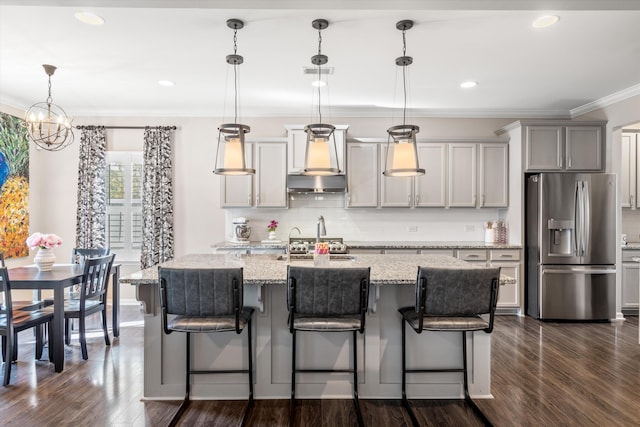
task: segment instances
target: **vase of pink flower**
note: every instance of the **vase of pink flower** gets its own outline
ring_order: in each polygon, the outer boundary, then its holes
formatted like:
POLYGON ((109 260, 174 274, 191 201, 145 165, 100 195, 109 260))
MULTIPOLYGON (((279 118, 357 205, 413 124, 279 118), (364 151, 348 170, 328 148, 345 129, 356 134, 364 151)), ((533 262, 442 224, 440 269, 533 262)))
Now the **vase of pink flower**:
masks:
POLYGON ((56 260, 56 257, 53 248, 62 245, 62 239, 58 236, 54 234, 45 234, 37 232, 27 238, 26 243, 30 249, 39 249, 34 259, 34 262, 40 271, 51 271, 56 260))
POLYGON ((279 224, 278 220, 272 219, 269 224, 268 223, 267 229, 269 233, 268 238, 270 240, 277 240, 276 230, 279 224))

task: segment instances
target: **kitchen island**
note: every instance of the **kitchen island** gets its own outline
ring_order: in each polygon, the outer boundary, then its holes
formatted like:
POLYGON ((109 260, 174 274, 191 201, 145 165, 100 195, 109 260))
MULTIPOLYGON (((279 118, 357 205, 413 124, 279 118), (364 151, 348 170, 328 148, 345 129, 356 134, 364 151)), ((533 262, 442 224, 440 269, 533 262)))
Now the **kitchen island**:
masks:
MULTIPOLYGON (((379 255, 363 254, 330 261, 330 268, 371 266, 369 311, 364 334, 358 336, 360 396, 364 398, 393 399, 400 397, 401 369, 401 319, 397 308, 414 304, 414 289, 418 266, 465 267, 473 265, 452 257, 439 255, 379 255)), ((256 307, 254 340, 255 346, 255 397, 260 398, 288 398, 290 390, 290 334, 287 327, 286 286, 287 258, 281 255, 203 255, 186 255, 162 265, 169 267, 199 268, 210 267, 244 268, 245 304, 256 307)), ((161 330, 157 267, 153 267, 120 279, 120 283, 135 285, 138 300, 142 302, 144 311, 144 397, 148 399, 180 399, 184 392, 184 334, 165 335, 161 330)), ((440 333, 424 332, 419 336, 409 333, 407 337, 409 365, 425 364, 442 367, 459 366, 462 360, 460 335, 456 333, 440 333)), ((301 368, 324 367, 345 367, 349 365, 349 334, 324 334, 300 333, 299 358, 301 368)), ((244 337, 232 333, 198 334, 193 339, 194 369, 205 369, 215 363, 217 368, 238 368, 244 337)), ((473 398, 490 398, 490 335, 483 332, 468 333, 469 371, 469 390, 473 398)), ((413 398, 458 398, 462 396, 462 379, 460 374, 440 373, 430 375, 418 374, 408 377, 408 393, 413 398)), ((221 376, 197 376, 193 378, 192 399, 242 399, 247 397, 246 376, 233 374, 221 376)), ((351 394, 349 376, 345 374, 330 375, 310 373, 298 376, 298 394, 300 398, 349 398, 351 394)), ((289 261, 297 266, 314 265, 311 260, 289 261)), ((501 277, 501 284, 511 283, 512 278, 501 277)))

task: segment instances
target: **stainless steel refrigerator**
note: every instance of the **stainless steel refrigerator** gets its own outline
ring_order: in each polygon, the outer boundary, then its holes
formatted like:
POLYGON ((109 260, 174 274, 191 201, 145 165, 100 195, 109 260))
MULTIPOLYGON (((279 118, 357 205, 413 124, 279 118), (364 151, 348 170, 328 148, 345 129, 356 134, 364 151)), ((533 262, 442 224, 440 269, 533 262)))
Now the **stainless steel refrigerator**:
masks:
POLYGON ((539 173, 528 177, 526 183, 525 241, 526 251, 526 313, 535 318, 547 320, 610 320, 615 318, 616 244, 616 174, 539 173))

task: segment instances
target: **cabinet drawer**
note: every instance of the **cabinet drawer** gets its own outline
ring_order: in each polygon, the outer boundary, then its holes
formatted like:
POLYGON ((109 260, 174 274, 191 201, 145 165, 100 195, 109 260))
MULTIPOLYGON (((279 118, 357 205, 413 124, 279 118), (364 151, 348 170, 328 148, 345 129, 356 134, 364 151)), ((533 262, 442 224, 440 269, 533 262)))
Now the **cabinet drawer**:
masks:
POLYGON ((640 250, 622 250, 622 261, 625 262, 634 262, 633 260, 634 256, 635 258, 640 257, 640 250))
POLYGON ((458 258, 467 261, 487 261, 487 250, 470 250, 464 249, 466 250, 458 250, 458 258))
POLYGON ((452 249, 422 249, 421 248, 420 253, 424 255, 444 255, 453 257, 454 255, 454 250, 452 249))
POLYGON ((490 261, 520 261, 520 250, 516 249, 511 250, 490 250, 490 261))

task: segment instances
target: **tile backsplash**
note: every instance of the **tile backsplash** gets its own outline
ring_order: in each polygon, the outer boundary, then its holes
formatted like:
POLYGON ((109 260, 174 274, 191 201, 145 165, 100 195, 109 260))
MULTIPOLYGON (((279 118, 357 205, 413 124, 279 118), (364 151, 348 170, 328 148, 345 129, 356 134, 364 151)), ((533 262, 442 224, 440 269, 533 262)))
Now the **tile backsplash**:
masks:
POLYGON ((299 227, 304 237, 315 237, 317 220, 320 215, 324 217, 328 237, 341 237, 346 240, 417 241, 483 241, 485 236, 484 224, 500 216, 496 209, 416 209, 394 208, 377 209, 371 208, 345 209, 342 202, 336 206, 331 200, 321 204, 313 202, 297 202, 305 207, 291 207, 287 209, 226 209, 225 214, 226 220, 225 237, 228 241, 232 235, 232 218, 240 216, 247 218, 252 229, 250 240, 257 241, 266 239, 268 234, 267 225, 273 218, 280 223, 276 231, 278 239, 287 241, 292 227, 299 227))

